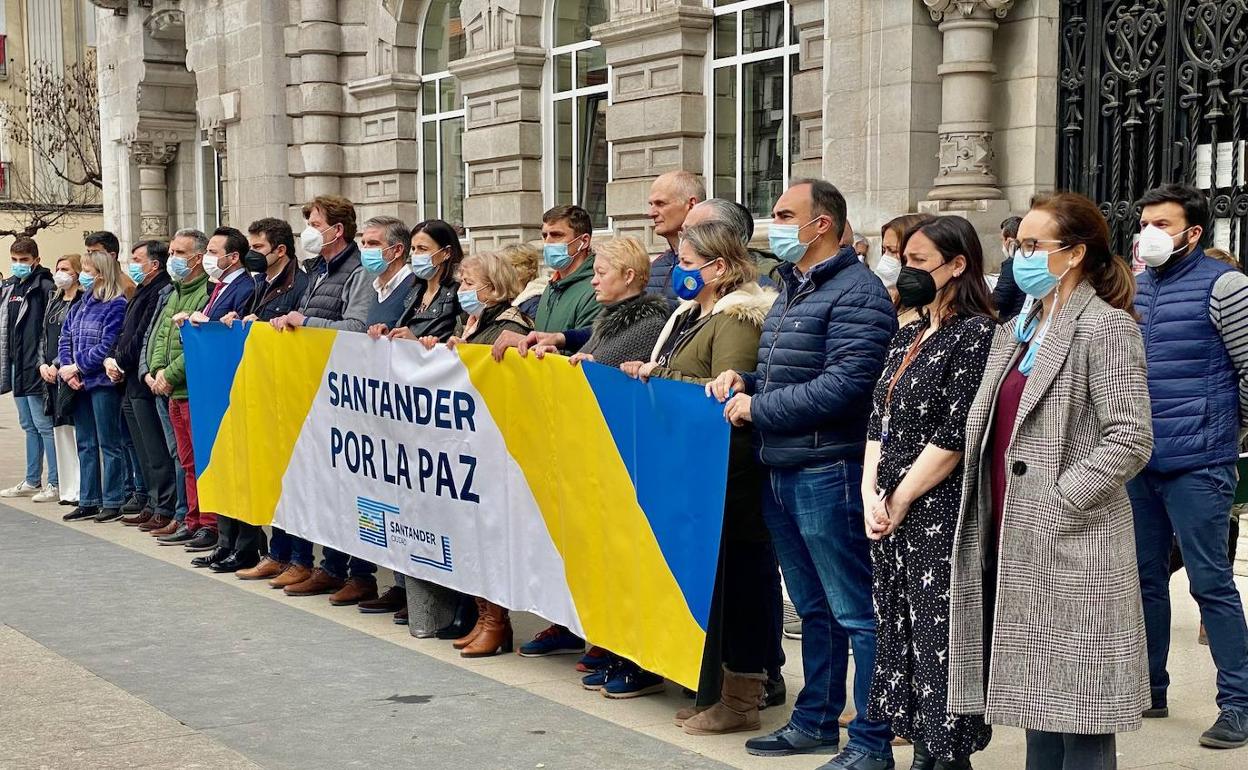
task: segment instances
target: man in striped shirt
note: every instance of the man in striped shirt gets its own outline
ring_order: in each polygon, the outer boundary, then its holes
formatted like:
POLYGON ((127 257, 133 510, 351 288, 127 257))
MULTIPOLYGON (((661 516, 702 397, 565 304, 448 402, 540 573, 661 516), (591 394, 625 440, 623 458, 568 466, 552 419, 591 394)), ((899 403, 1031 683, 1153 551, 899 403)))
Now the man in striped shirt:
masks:
POLYGON ((1191 595, 1197 600, 1217 671, 1217 703, 1221 712, 1215 724, 1200 737, 1200 744, 1215 748, 1234 748, 1248 744, 1248 627, 1227 551, 1230 509, 1237 483, 1238 441, 1248 420, 1248 275, 1206 255, 1200 244, 1209 226, 1209 204, 1203 191, 1173 183, 1150 191, 1140 201, 1142 230, 1136 241, 1135 256, 1148 267, 1137 276, 1136 306, 1146 347, 1155 447, 1148 466, 1128 485, 1135 516, 1137 557, 1145 616, 1152 701, 1144 717, 1168 717, 1166 694, 1169 678, 1166 668, 1170 633, 1169 562, 1172 539, 1177 538, 1189 579, 1191 595))

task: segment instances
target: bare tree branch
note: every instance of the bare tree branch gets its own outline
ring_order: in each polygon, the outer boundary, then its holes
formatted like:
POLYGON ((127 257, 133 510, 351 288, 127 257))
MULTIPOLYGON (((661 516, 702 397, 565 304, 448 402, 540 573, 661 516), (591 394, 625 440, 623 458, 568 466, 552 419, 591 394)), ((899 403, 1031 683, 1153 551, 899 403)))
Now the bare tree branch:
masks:
POLYGON ((102 190, 100 115, 94 51, 88 51, 83 60, 67 65, 62 72, 56 72, 47 61, 35 61, 28 70, 13 73, 13 85, 18 97, 0 104, 0 126, 11 141, 32 151, 33 155, 55 175, 72 186, 88 186, 102 190))
POLYGON ((7 181, 12 200, 0 201, 0 211, 10 214, 21 223, 21 229, 0 229, 0 237, 32 237, 40 231, 67 225, 70 218, 80 215, 98 213, 101 207, 94 203, 94 187, 70 184, 67 196, 66 185, 60 183, 59 178, 40 179, 40 175, 23 175, 11 171, 7 181))

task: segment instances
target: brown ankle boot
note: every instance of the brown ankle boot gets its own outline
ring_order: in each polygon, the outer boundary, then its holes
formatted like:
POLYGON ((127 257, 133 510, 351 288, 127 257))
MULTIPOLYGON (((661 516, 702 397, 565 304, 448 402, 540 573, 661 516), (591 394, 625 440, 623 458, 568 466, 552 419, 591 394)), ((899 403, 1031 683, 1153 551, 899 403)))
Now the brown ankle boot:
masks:
POLYGON ((311 567, 302 566, 297 564, 291 563, 284 571, 272 579, 268 581, 268 585, 272 588, 277 589, 282 589, 290 585, 296 584, 304 581, 311 577, 313 571, 311 567))
POLYGON ((234 576, 241 580, 266 580, 274 578, 283 573, 289 567, 288 563, 276 561, 266 555, 255 567, 237 571, 234 576))
POLYGON ((478 620, 472 629, 465 635, 453 641, 453 648, 461 650, 468 646, 481 632, 484 626, 486 601, 479 597, 475 597, 478 613, 478 620))
POLYGON ((467 658, 487 657, 512 651, 513 635, 508 610, 496 604, 484 601, 483 621, 480 633, 468 645, 461 650, 461 656, 467 658))
POLYGON ((766 674, 738 674, 725 669, 720 701, 709 709, 684 720, 683 731, 691 735, 713 735, 755 730, 761 728, 758 706, 766 680, 766 674))
POLYGON ((700 706, 694 705, 682 709, 677 712, 674 718, 674 724, 679 727, 683 727, 685 722, 698 714, 708 710, 711 706, 700 706))

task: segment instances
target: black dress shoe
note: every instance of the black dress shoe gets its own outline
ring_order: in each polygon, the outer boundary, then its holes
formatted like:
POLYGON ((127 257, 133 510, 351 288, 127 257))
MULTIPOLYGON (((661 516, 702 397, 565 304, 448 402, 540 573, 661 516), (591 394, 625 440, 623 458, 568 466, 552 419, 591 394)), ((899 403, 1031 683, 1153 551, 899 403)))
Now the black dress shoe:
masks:
POLYGON ((145 507, 146 501, 137 495, 131 495, 121 508, 122 514, 131 515, 137 513, 145 507))
POLYGON ((225 559, 231 555, 232 551, 228 546, 217 545, 210 553, 194 558, 191 562, 192 566, 198 568, 209 567, 225 559))
POLYGON ((243 569, 249 569, 256 566, 260 562, 260 557, 257 552, 245 553, 240 553, 236 552, 210 566, 211 571, 218 573, 233 573, 243 569))
POLYGON ((471 631, 478 621, 478 613, 475 598, 461 594, 453 619, 449 624, 435 631, 435 638, 446 640, 458 639, 471 631))
POLYGON ((66 506, 77 506, 78 502, 74 500, 67 500, 63 499, 59 501, 59 505, 66 506))
POLYGON ((98 513, 94 518, 95 523, 105 523, 114 521, 122 517, 124 510, 116 508, 105 507, 100 509, 98 513))
POLYGON ((99 513, 101 509, 97 506, 79 506, 72 511, 62 516, 63 521, 79 521, 87 519, 94 519, 99 513))
POLYGON ((213 550, 217 546, 218 540, 218 533, 205 527, 201 527, 185 545, 187 552, 205 552, 213 550))
POLYGON ((166 546, 179 545, 190 541, 194 536, 185 524, 181 524, 173 534, 161 536, 157 538, 159 545, 166 546))

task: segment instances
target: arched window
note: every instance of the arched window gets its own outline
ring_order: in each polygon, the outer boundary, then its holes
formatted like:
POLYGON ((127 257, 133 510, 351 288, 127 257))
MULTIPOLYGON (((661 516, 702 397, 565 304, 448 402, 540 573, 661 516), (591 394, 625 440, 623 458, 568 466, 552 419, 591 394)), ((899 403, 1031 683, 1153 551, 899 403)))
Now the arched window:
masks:
POLYGON ((554 0, 551 58, 552 113, 548 122, 554 129, 550 139, 553 152, 553 203, 576 203, 587 210, 596 228, 606 228, 606 187, 609 180, 609 151, 605 130, 609 83, 605 52, 599 43, 590 38, 590 27, 608 21, 608 9, 606 0, 554 0))
POLYGON ((423 184, 421 193, 422 209, 425 219, 441 218, 462 231, 466 173, 462 150, 462 136, 464 129, 464 102, 456 80, 449 72, 449 63, 465 55, 465 37, 458 0, 430 0, 425 16, 422 37, 421 131, 423 184))
POLYGON ((781 0, 714 0, 714 23, 712 53, 711 141, 708 151, 713 194, 742 202, 757 218, 770 216, 771 207, 788 184, 792 158, 798 154, 798 128, 791 112, 791 82, 798 69, 798 37, 792 25, 789 3, 781 0))

